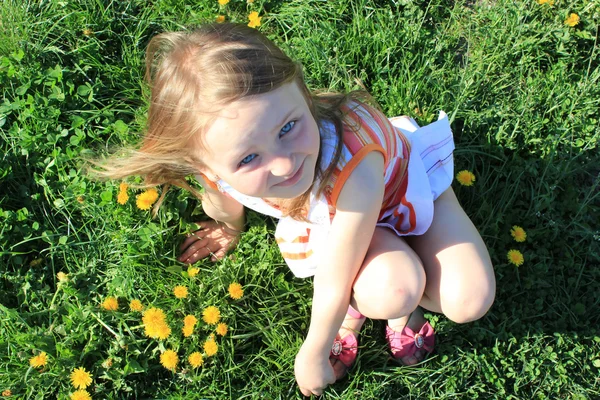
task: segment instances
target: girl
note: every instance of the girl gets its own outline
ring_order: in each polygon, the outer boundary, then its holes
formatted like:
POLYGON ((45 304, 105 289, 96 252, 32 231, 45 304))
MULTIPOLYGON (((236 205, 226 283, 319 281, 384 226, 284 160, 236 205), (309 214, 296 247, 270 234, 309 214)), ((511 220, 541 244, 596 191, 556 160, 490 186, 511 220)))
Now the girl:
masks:
POLYGON ((296 277, 314 276, 314 296, 309 332, 295 359, 295 376, 303 395, 320 394, 330 384, 343 376, 356 358, 358 333, 366 317, 387 320, 386 337, 394 357, 406 365, 416 364, 433 348, 433 328, 424 320, 422 308, 443 314, 459 323, 480 319, 493 303, 496 282, 488 252, 478 232, 460 206, 450 186, 453 175, 453 141, 447 116, 442 112, 438 121, 421 129, 409 117, 386 119, 365 93, 335 94, 311 94, 303 81, 301 67, 256 30, 237 24, 208 24, 197 31, 160 34, 150 42, 146 60, 148 80, 152 90, 146 133, 140 149, 107 164, 104 175, 118 180, 130 175, 142 175, 148 185, 174 184, 194 191, 184 179, 194 174, 205 190, 201 197, 204 212, 214 220, 200 223, 200 229, 183 241, 180 261, 190 264, 209 256, 216 262, 236 243, 244 225, 244 206, 279 219, 275 237, 284 258, 296 277))

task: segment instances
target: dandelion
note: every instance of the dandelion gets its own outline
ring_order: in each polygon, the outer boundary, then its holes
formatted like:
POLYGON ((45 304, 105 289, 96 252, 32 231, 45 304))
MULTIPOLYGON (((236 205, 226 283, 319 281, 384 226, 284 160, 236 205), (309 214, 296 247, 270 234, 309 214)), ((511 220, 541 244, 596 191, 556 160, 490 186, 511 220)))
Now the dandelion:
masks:
POLYGON ((466 186, 472 186, 476 179, 474 174, 471 172, 467 170, 463 170, 463 171, 458 172, 456 176, 456 179, 461 185, 466 186))
POLYGON ((160 363, 167 369, 172 370, 174 371, 178 363, 178 357, 176 352, 172 350, 167 350, 161 354, 160 357, 160 363))
POLYGON ((507 253, 508 261, 516 266, 521 266, 524 262, 524 257, 523 255, 520 251, 513 249, 507 253))
POLYGON ((59 282, 64 283, 68 281, 69 280, 68 275, 61 271, 57 273, 57 278, 59 282))
POLYGON ((192 335, 194 330, 194 326, 192 325, 186 325, 182 328, 182 332, 184 337, 188 337, 192 335))
POLYGON ((218 323, 220 319, 220 312, 217 307, 213 306, 208 306, 203 312, 203 318, 204 322, 210 325, 212 325, 218 323))
POLYGON ((228 4, 230 0, 218 0, 219 5, 224 6, 228 4))
POLYGON ((203 363, 203 358, 200 352, 194 352, 188 357, 188 361, 190 365, 194 368, 200 367, 203 363))
POLYGON ((183 299, 181 298, 186 298, 188 295, 188 291, 187 287, 179 285, 174 287, 173 292, 176 298, 183 299))
POLYGON ((129 185, 125 182, 121 182, 119 186, 119 190, 122 192, 127 190, 129 187, 129 185))
POLYGON ((103 368, 108 369, 112 367, 113 363, 113 362, 112 358, 108 358, 101 364, 103 368))
POLYGON ((129 196, 126 192, 122 191, 118 193, 117 198, 117 202, 122 205, 123 205, 128 201, 129 197, 129 196))
POLYGON ((47 363, 47 355, 45 352, 41 352, 41 353, 31 358, 30 357, 29 363, 31 367, 37 368, 45 366, 47 363))
POLYGON ((85 200, 84 196, 81 195, 76 198, 76 199, 78 203, 82 204, 86 201, 85 200))
POLYGON ((134 299, 133 301, 132 299, 129 305, 131 311, 138 312, 142 311, 144 307, 140 300, 134 299))
POLYGON ((153 307, 146 310, 143 314, 142 322, 143 322, 145 328, 145 332, 146 336, 163 340, 169 337, 171 333, 171 330, 166 321, 166 317, 162 309, 153 307))
POLYGON ((118 302, 116 298, 112 296, 109 296, 102 302, 101 307, 104 309, 110 311, 114 311, 118 310, 118 302))
POLYGON ((151 208, 151 207, 158 198, 158 193, 156 189, 150 188, 137 196, 136 204, 139 209, 143 210, 147 210, 151 208))
POLYGON ((189 277, 195 277, 199 272, 199 268, 193 267, 189 268, 188 268, 187 272, 189 277))
POLYGON ((29 267, 36 267, 40 265, 42 263, 43 259, 41 258, 39 258, 32 260, 29 265, 31 266, 29 267))
POLYGON ((571 27, 573 27, 579 24, 580 20, 580 17, 575 13, 571 13, 564 22, 567 25, 571 27))
POLYGON ((184 325, 189 326, 194 326, 197 322, 197 318, 193 315, 187 315, 184 319, 184 325))
POLYGON ((247 3, 250 4, 254 3, 254 0, 247 0, 247 3))
POLYGON ((208 357, 212 356, 216 354, 218 350, 218 346, 216 342, 212 339, 210 338, 205 342, 203 347, 207 357, 208 357))
POLYGON ((70 400, 90 400, 92 399, 89 393, 85 390, 77 390, 70 395, 70 400))
POLYGON ((73 370, 70 376, 71 384, 77 389, 84 389, 91 385, 92 381, 91 375, 82 367, 73 370))
POLYGON ((261 21, 262 17, 259 16, 258 12, 254 11, 248 15, 249 22, 250 21, 248 24, 249 27, 254 28, 261 26, 261 21))
POLYGON ((223 15, 219 15, 215 18, 215 22, 220 23, 226 22, 225 21, 225 16, 223 15))
POLYGON ((243 289, 241 284, 237 283, 234 282, 229 285, 228 290, 229 294, 231 298, 236 300, 241 298, 243 295, 243 289))
POLYGON ((538 4, 542 5, 544 4, 548 4, 549 6, 553 6, 554 4, 554 0, 537 0, 538 4))
POLYGON ((227 324, 223 323, 219 323, 216 328, 215 330, 218 335, 223 336, 228 332, 228 328, 227 324))
POLYGON ((525 231, 522 227, 516 225, 514 226, 513 226, 510 232, 515 241, 519 242, 523 242, 527 239, 527 235, 525 231))
POLYGON ((2 396, 5 397, 9 397, 13 394, 12 393, 10 389, 4 389, 6 390, 2 391, 2 396))

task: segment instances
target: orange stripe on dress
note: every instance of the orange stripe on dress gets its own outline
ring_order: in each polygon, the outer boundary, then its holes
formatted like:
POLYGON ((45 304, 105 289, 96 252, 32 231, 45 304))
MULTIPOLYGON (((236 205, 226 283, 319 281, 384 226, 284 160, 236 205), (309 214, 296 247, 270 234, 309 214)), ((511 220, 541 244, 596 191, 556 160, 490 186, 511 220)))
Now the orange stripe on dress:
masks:
POLYGON ((209 187, 217 191, 220 191, 216 183, 207 178, 204 174, 200 173, 199 174, 203 179, 209 187))
POLYGON ((313 250, 310 250, 306 252, 295 253, 283 252, 281 253, 283 258, 285 259, 294 260, 301 260, 305 259, 309 257, 313 254, 313 250))
POLYGON ((372 151, 379 151, 383 155, 384 159, 384 163, 387 163, 387 156, 383 148, 379 145, 373 143, 365 146, 361 149, 356 154, 347 164, 343 169, 340 174, 338 180, 337 180, 331 194, 332 205, 336 206, 338 198, 345 183, 353 171, 358 165, 366 155, 372 151))
POLYGON ((413 206, 410 202, 406 201, 406 198, 404 197, 401 202, 405 206, 409 209, 409 221, 410 227, 406 230, 401 230, 401 224, 404 218, 404 214, 399 214, 399 220, 396 225, 396 228, 400 233, 405 234, 412 232, 416 227, 416 214, 413 206))

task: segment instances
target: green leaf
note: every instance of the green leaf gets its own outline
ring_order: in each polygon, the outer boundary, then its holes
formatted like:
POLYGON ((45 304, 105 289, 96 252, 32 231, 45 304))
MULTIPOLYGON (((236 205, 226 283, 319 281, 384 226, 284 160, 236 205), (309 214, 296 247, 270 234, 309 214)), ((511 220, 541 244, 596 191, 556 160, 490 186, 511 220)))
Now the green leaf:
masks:
POLYGON ((169 272, 176 274, 181 274, 182 270, 183 270, 181 266, 174 265, 166 268, 166 271, 169 272))
POLYGON ((125 364, 124 371, 125 375, 131 374, 140 373, 144 372, 144 368, 134 359, 130 359, 126 365, 125 364))

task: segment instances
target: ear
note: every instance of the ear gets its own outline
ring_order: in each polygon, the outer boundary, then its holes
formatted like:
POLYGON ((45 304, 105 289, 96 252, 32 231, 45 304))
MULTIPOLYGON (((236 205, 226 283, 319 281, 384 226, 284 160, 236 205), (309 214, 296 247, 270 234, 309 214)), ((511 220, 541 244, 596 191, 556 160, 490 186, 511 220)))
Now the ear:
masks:
POLYGON ((196 171, 199 174, 203 175, 205 178, 210 180, 214 182, 218 181, 220 178, 209 168, 204 164, 186 157, 185 161, 189 163, 196 171))

